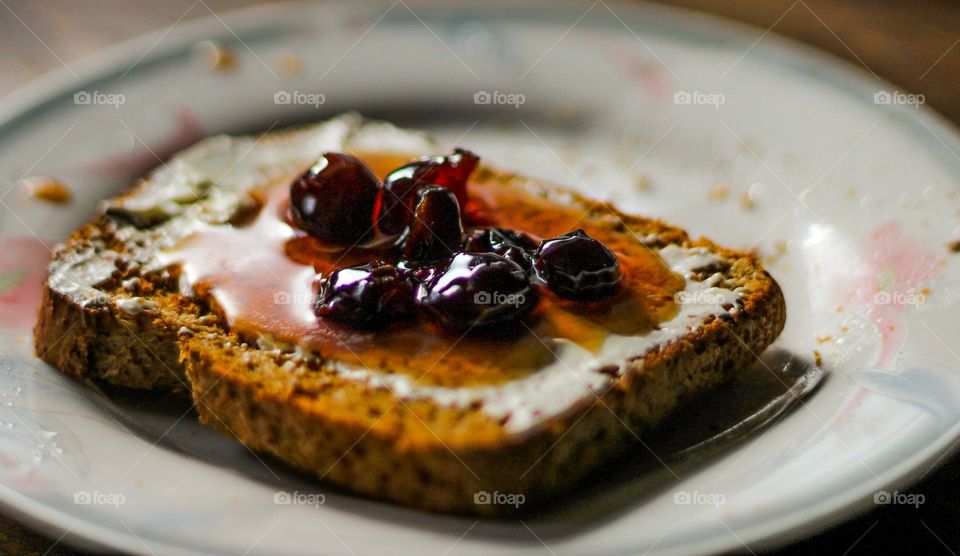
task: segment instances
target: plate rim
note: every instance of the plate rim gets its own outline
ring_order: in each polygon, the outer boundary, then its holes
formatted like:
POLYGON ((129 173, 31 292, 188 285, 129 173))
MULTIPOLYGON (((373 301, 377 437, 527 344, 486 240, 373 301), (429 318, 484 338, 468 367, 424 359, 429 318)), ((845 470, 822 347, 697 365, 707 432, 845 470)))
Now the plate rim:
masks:
MULTIPOLYGON (((160 28, 124 40, 39 75, 0 98, 0 137, 23 124, 75 92, 94 83, 111 81, 120 68, 138 57, 134 54, 146 47, 150 50, 132 65, 141 69, 174 57, 193 46, 197 41, 221 34, 222 20, 239 36, 270 23, 285 28, 292 23, 285 12, 300 6, 334 5, 338 8, 359 9, 360 5, 344 0, 325 0, 321 3, 298 0, 287 0, 275 3, 262 3, 203 15, 164 29, 160 28), (171 44, 155 49, 151 46, 167 37, 171 44)), ((960 423, 943 432, 923 450, 876 476, 838 492, 816 504, 746 527, 730 537, 710 538, 694 543, 670 546, 665 550, 703 553, 749 547, 771 547, 797 540, 797 536, 829 524, 836 525, 867 511, 874 492, 887 487, 910 485, 942 464, 950 454, 960 451, 960 423), (924 470, 924 464, 932 462, 936 465, 924 470)), ((187 547, 154 540, 145 541, 133 533, 129 534, 71 516, 31 498, 10 487, 0 484, 0 505, 10 517, 53 538, 84 549, 118 549, 134 553, 156 548, 174 554, 204 554, 187 547)), ((849 61, 801 41, 770 30, 752 51, 774 54, 779 62, 799 62, 815 71, 805 74, 839 93, 853 89, 861 103, 880 86, 904 89, 849 61)), ((673 24, 672 29, 684 26, 688 35, 721 36, 733 42, 749 42, 760 27, 684 7, 623 0, 606 0, 620 10, 653 16, 673 24)), ((960 170, 960 127, 926 103, 918 108, 899 106, 884 107, 896 115, 896 125, 908 131, 924 150, 960 170), (914 123, 922 125, 928 133, 918 134, 914 123)), ((524 8, 539 7, 562 13, 589 3, 577 0, 558 3, 545 0, 524 3, 524 8)), ((437 0, 408 0, 412 5, 456 9, 437 0)), ((369 2, 364 8, 377 5, 369 2)))

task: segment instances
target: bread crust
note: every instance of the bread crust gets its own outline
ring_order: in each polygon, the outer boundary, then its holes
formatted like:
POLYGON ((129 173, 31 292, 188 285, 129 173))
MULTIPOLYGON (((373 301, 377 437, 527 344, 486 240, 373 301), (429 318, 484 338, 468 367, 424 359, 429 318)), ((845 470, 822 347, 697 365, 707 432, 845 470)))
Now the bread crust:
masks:
POLYGON ((741 256, 730 271, 737 280, 749 285, 743 308, 731 321, 717 319, 674 343, 631 361, 628 370, 605 392, 525 435, 510 435, 487 418, 418 401, 401 401, 383 393, 375 395, 334 382, 316 391, 302 392, 295 383, 279 380, 285 373, 282 360, 234 346, 229 348, 198 338, 184 340, 181 351, 201 421, 257 450, 267 452, 312 475, 364 495, 436 512, 506 517, 537 506, 583 479, 601 464, 620 453, 684 402, 729 380, 738 369, 755 363, 758 355, 777 337, 785 322, 786 310, 781 289, 751 256, 741 256), (474 496, 481 492, 524 494, 524 507, 475 503, 474 496))
MULTIPOLYGON (((705 239, 691 241, 684 231, 655 220, 624 215, 611 207, 562 190, 565 199, 580 206, 589 218, 614 219, 636 237, 653 237, 648 246, 704 247, 731 263, 723 277, 740 288, 742 306, 734 313, 710 320, 678 340, 630 358, 609 389, 522 433, 515 433, 477 409, 445 407, 427 399, 400 399, 390 392, 343 378, 308 361, 243 344, 209 309, 170 288, 170 275, 143 281, 135 292, 151 302, 150 309, 133 314, 118 310, 114 299, 128 293, 123 283, 131 277, 146 278, 137 268, 119 266, 96 287, 110 298, 105 303, 79 303, 47 281, 35 334, 37 355, 70 376, 104 380, 121 386, 161 391, 190 389, 201 421, 255 450, 269 453, 307 473, 360 494, 431 511, 478 515, 510 515, 543 503, 584 478, 689 399, 728 380, 738 369, 754 363, 757 357, 780 334, 787 311, 781 289, 752 255, 725 249, 705 239), (524 505, 475 503, 483 492, 523 495, 524 505)), ((118 223, 101 216, 74 234, 57 253, 50 273, 73 254, 91 247, 122 250, 127 247, 112 242, 118 223)), ((521 177, 483 168, 484 179, 517 180, 521 177)))

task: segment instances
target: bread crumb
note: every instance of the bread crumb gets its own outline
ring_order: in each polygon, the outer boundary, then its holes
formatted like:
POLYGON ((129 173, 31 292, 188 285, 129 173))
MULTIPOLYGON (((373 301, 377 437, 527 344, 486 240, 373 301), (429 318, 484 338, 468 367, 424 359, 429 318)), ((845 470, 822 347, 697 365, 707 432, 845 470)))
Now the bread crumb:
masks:
POLYGON ((852 198, 856 197, 857 193, 857 189, 853 187, 849 187, 845 192, 847 196, 848 197, 852 198))
POLYGON ((133 297, 131 298, 127 298, 119 299, 115 302, 118 309, 127 314, 134 316, 147 311, 157 311, 158 307, 154 301, 146 299, 142 297, 133 297))
POLYGON ((140 284, 140 280, 139 277, 133 277, 128 279, 121 282, 123 289, 129 292, 135 292, 140 284))
POLYGON ((752 197, 746 192, 742 192, 739 197, 739 203, 741 208, 746 211, 753 211, 756 207, 756 203, 752 197))
POLYGON ((776 240, 774 243, 774 253, 764 259, 764 262, 768 264, 774 264, 780 260, 787 252, 788 246, 787 242, 780 240, 776 240))
POLYGON ((66 204, 71 200, 72 196, 70 189, 60 181, 54 178, 42 176, 23 178, 19 182, 26 192, 29 197, 55 204, 66 204))
POLYGON ((276 60, 277 66, 281 74, 287 76, 292 76, 300 74, 302 70, 302 62, 299 56, 289 50, 285 50, 278 53, 276 60))
POLYGON ((573 144, 566 144, 560 147, 560 155, 563 160, 568 163, 574 163, 579 157, 579 150, 577 146, 573 144))
POLYGON ((960 240, 955 240, 948 245, 948 250, 952 253, 960 253, 960 240))
POLYGON ((638 191, 645 192, 652 190, 652 183, 649 177, 645 175, 639 175, 634 178, 634 186, 638 191))
POLYGON ((822 356, 818 350, 814 350, 813 352, 815 365, 818 367, 822 366, 823 361, 822 356))
POLYGON ((833 336, 831 335, 821 336, 816 337, 817 342, 821 344, 823 344, 832 340, 833 340, 833 336))
POLYGON ((208 71, 226 71, 234 68, 235 64, 235 57, 231 50, 214 41, 207 40, 201 42, 194 46, 194 55, 201 65, 208 71))
POLYGON ((718 202, 725 200, 729 196, 730 190, 729 186, 725 184, 718 184, 712 188, 708 193, 708 200, 718 202))

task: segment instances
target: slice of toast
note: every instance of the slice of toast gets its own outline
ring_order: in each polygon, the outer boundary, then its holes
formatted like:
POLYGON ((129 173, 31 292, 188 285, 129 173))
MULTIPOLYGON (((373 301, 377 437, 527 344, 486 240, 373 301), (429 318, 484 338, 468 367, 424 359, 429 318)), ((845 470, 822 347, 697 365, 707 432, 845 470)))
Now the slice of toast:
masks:
POLYGON ((296 176, 323 151, 432 153, 436 150, 424 136, 347 115, 301 131, 276 133, 259 139, 215 137, 183 152, 124 195, 105 204, 102 213, 59 248, 51 264, 35 335, 38 355, 66 373, 135 388, 191 391, 201 421, 257 450, 269 453, 300 469, 361 494, 433 511, 502 516, 536 505, 581 480, 688 399, 718 385, 749 364, 778 336, 785 322, 785 303, 779 287, 753 256, 720 247, 705 239, 692 240, 681 230, 655 220, 628 216, 571 192, 483 166, 470 186, 507 188, 577 209, 586 225, 609 231, 628 243, 654 251, 669 268, 686 279, 674 313, 643 335, 610 335, 590 355, 576 347, 557 348, 553 363, 535 372, 489 384, 420 383, 422 378, 311 353, 263 335, 255 340, 230 330, 222 309, 197 295, 185 273, 160 255, 202 230, 227 229, 248 217, 258 186, 296 176))

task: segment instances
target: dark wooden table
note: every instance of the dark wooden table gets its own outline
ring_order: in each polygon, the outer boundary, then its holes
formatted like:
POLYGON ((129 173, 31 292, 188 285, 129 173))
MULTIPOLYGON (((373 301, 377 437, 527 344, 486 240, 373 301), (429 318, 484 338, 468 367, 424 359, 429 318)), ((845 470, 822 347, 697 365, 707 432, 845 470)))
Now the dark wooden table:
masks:
MULTIPOLYGON (((960 3, 955 0, 929 0, 909 2, 900 0, 663 0, 668 3, 725 16, 754 25, 758 39, 767 31, 789 36, 821 48, 898 85, 903 90, 925 94, 926 103, 960 124, 960 3)), ((260 2, 256 0, 0 0, 0 96, 9 93, 38 75, 130 37, 223 10, 260 2)), ((960 458, 953 456, 911 489, 926 496, 923 506, 883 506, 776 551, 780 554, 815 552, 849 554, 890 550, 896 553, 955 554, 960 550, 960 458)), ((14 521, 0 517, 0 554, 78 554, 61 543, 34 533, 14 521)), ((755 552, 754 548, 744 546, 741 552, 755 552)))

